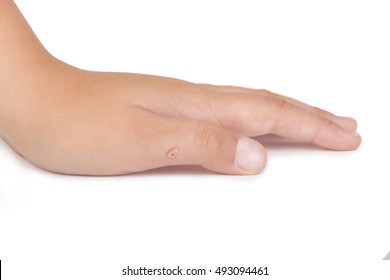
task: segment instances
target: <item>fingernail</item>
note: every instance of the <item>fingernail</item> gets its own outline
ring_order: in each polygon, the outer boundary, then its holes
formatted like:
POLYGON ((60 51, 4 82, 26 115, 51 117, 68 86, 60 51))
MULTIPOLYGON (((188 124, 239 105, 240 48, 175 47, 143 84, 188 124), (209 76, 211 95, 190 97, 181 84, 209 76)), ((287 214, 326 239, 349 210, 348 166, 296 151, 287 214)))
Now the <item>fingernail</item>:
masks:
POLYGON ((355 119, 351 117, 337 116, 337 118, 349 121, 357 121, 355 119))
POLYGON ((336 123, 340 126, 346 131, 351 133, 356 132, 357 126, 357 121, 354 119, 349 117, 345 117, 339 116, 333 121, 336 123))
POLYGON ((263 163, 264 159, 264 153, 259 143, 249 138, 244 137, 240 138, 237 144, 236 151, 235 159, 234 163, 236 167, 245 171, 250 172, 255 171, 261 167, 263 163))
POLYGON ((357 133, 357 132, 353 132, 349 134, 355 137, 361 137, 360 134, 357 133))

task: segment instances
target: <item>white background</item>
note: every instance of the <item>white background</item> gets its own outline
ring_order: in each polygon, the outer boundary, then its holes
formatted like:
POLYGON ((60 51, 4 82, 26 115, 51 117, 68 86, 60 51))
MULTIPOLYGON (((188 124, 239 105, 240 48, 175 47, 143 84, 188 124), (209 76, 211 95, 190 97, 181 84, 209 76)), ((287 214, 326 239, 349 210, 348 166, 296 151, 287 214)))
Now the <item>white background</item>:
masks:
MULTIPOLYGON (((56 175, 37 169, 18 156, 0 141, 0 252, 4 279, 127 279, 120 274, 125 266, 204 268, 213 270, 220 266, 268 266, 271 275, 262 279, 390 279, 390 262, 382 260, 390 250, 390 223, 389 134, 390 22, 388 1, 169 1, 82 0, 16 0, 18 5, 45 46, 57 57, 78 67, 95 70, 135 72, 177 77, 195 82, 236 85, 267 89, 293 97, 342 115, 353 116, 359 121, 359 131, 364 139, 360 149, 352 153, 327 151, 304 145, 268 142, 269 164, 261 175, 241 177, 213 174, 198 168, 167 168, 124 177, 76 177, 56 175)), ((209 275, 205 277, 182 277, 182 279, 231 279, 209 275)), ((263 277, 251 276, 246 279, 259 279, 263 277)))

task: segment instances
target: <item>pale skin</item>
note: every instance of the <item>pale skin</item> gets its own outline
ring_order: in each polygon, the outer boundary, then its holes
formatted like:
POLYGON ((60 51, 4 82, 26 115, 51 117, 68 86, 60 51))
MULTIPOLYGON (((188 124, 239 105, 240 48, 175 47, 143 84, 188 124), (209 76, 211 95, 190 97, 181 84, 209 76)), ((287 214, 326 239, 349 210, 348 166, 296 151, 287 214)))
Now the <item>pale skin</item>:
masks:
POLYGON ((40 43, 12 0, 0 0, 0 136, 18 153, 37 166, 50 171, 65 174, 94 175, 120 175, 143 171, 164 166, 181 165, 198 165, 215 172, 238 175, 259 173, 264 168, 267 158, 265 148, 251 137, 269 134, 275 134, 295 141, 311 143, 327 149, 345 151, 354 150, 360 145, 361 137, 356 132, 357 124, 355 119, 335 116, 331 113, 290 98, 267 91, 239 87, 198 84, 170 78, 137 74, 85 71, 69 65, 53 57, 40 43))

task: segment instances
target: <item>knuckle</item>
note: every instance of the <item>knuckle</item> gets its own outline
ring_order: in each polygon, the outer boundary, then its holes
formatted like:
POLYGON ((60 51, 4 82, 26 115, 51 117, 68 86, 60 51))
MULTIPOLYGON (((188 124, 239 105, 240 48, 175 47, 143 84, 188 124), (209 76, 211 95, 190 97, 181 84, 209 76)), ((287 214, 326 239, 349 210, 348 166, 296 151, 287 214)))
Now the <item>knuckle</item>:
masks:
POLYGON ((247 129, 253 125, 258 125, 253 121, 256 115, 255 111, 256 106, 253 105, 258 103, 252 97, 251 100, 245 99, 238 99, 232 102, 231 106, 228 111, 232 113, 227 114, 228 123, 223 126, 236 131, 242 131, 244 128, 247 129))
POLYGON ((206 124, 203 124, 198 127, 198 131, 199 132, 194 135, 198 135, 198 140, 197 138, 195 142, 198 147, 195 147, 211 156, 215 155, 222 143, 222 132, 217 129, 215 129, 214 125, 208 123, 204 123, 206 124))
POLYGON ((243 108, 239 111, 238 111, 236 116, 235 117, 234 126, 234 130, 242 132, 246 131, 250 133, 251 134, 255 132, 258 128, 259 124, 256 120, 255 122, 256 117, 256 113, 250 108, 243 108))
POLYGON ((282 98, 274 96, 269 98, 269 103, 270 101, 271 106, 280 111, 285 111, 291 108, 292 105, 289 102, 282 98))
POLYGON ((260 88, 259 93, 261 93, 262 96, 269 97, 274 97, 275 95, 274 93, 266 89, 261 89, 260 88))
POLYGON ((314 113, 321 116, 330 116, 334 115, 329 112, 325 110, 318 107, 312 107, 313 113, 314 113))
POLYGON ((269 128, 269 133, 273 133, 277 134, 281 129, 281 123, 279 118, 276 118, 272 123, 270 130, 269 128))
POLYGON ((211 91, 212 92, 217 91, 219 86, 213 85, 214 84, 202 83, 197 83, 199 84, 194 84, 198 91, 202 92, 206 92, 206 93, 211 91))
POLYGON ((235 106, 235 112, 234 117, 238 125, 242 125, 247 123, 250 122, 253 117, 253 115, 251 111, 251 107, 253 107, 249 104, 241 104, 235 106))
POLYGON ((315 107, 313 105, 312 109, 313 113, 318 114, 320 115, 321 114, 325 112, 321 109, 317 107, 315 107))
POLYGON ((324 135, 328 135, 329 132, 334 128, 332 122, 326 119, 320 117, 316 117, 314 118, 316 121, 316 125, 314 125, 309 129, 304 129, 304 127, 301 128, 299 136, 303 138, 303 139, 307 139, 308 141, 313 143, 317 143, 321 142, 321 139, 323 139, 324 135))

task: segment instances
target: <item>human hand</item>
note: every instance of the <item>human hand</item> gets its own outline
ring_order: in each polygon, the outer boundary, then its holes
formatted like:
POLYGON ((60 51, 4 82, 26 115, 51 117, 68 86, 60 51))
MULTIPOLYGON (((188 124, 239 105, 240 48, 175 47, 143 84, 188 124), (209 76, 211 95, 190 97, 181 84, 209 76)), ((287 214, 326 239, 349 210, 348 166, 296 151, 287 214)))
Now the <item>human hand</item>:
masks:
POLYGON ((361 139, 356 132, 356 120, 340 117, 290 98, 275 94, 268 91, 226 86, 217 86, 196 84, 174 79, 136 74, 91 72, 78 69, 52 59, 40 72, 35 73, 34 79, 25 79, 14 86, 13 91, 24 95, 9 106, 12 111, 2 113, 8 121, 2 124, 2 136, 17 152, 36 165, 50 171, 67 174, 96 175, 112 175, 127 174, 169 165, 200 165, 212 171, 229 174, 252 174, 260 172, 266 164, 266 151, 262 145, 249 137, 268 134, 275 134, 295 141, 309 142, 328 149, 339 150, 353 150, 359 146, 361 139))
POLYGON ((341 150, 353 150, 359 146, 361 139, 355 132, 357 124, 353 119, 337 117, 323 110, 311 107, 295 100, 266 91, 226 86, 201 85, 174 79, 136 74, 91 72, 78 69, 61 62, 49 54, 36 37, 12 0, 0 1, 0 134, 17 152, 36 165, 50 171, 68 174, 97 175, 109 175, 126 174, 169 165, 200 165, 213 171, 230 174, 251 174, 260 172, 266 164, 266 152, 259 143, 249 138, 257 135, 274 134, 297 141, 310 142, 328 149, 341 150))

